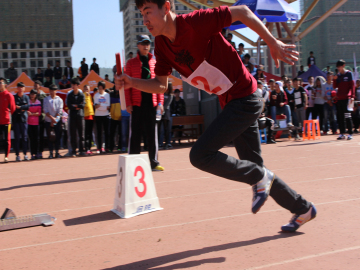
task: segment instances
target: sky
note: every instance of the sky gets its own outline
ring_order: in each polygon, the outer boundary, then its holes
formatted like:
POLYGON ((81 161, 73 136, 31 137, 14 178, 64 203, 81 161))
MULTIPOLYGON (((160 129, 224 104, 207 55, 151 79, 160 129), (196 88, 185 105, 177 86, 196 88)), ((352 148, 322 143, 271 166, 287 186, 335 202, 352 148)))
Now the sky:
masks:
MULTIPOLYGON (((91 64, 94 57, 97 58, 97 62, 100 67, 107 68, 113 67, 115 63, 115 53, 120 52, 122 56, 124 45, 123 20, 119 5, 119 0, 73 0, 74 34, 74 42, 71 53, 72 57, 73 67, 79 67, 83 57, 86 57, 86 64, 91 64)), ((248 29, 243 29, 238 32, 255 41, 258 36, 252 31, 248 29)), ((251 46, 234 36, 233 40, 236 44, 243 42, 247 48, 251 46)), ((300 12, 299 1, 291 4, 296 11, 300 12)))

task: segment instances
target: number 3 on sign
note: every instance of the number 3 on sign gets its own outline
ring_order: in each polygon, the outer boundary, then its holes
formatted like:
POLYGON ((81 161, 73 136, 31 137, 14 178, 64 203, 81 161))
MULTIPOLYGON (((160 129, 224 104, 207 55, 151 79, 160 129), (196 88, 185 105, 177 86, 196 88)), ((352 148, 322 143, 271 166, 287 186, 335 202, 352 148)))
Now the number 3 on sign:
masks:
POLYGON ((135 169, 134 173, 134 177, 138 177, 137 176, 139 172, 141 173, 141 177, 139 179, 139 183, 143 185, 143 190, 141 193, 138 188, 139 187, 135 187, 135 191, 137 195, 141 198, 145 196, 147 189, 147 188, 146 184, 144 180, 145 176, 144 170, 141 166, 137 166, 135 169))

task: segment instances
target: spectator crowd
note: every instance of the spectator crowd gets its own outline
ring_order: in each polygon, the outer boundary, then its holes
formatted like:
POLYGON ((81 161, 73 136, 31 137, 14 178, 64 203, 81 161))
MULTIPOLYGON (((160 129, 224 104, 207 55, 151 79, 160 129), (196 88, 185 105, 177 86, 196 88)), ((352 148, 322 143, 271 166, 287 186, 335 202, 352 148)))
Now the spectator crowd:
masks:
MULTIPOLYGON (((162 168, 157 159, 157 149, 172 149, 172 116, 186 115, 186 107, 178 89, 173 92, 170 82, 166 94, 148 94, 135 89, 126 89, 125 93, 127 108, 121 108, 119 91, 114 88, 108 90, 104 81, 100 81, 92 94, 88 84, 79 89, 80 81, 88 75, 89 68, 84 57, 76 77, 69 61, 63 69, 58 61, 53 69, 49 63, 44 72, 39 68, 33 79, 35 85, 27 97, 25 93, 25 86, 21 81, 17 85, 17 92, 14 96, 6 90, 6 85, 17 78, 12 64, 6 73, 7 79, 0 77, 0 136, 5 153, 5 162, 7 162, 11 146, 11 128, 14 133, 14 149, 17 161, 43 158, 44 149, 46 145, 49 151, 48 158, 60 158, 59 149, 68 148, 67 156, 81 156, 116 152, 140 153, 141 138, 143 138, 144 149, 149 151, 149 157, 152 168, 162 168), (64 99, 57 95, 57 89, 70 89, 64 99), (43 85, 49 88, 49 95, 45 94, 41 89, 43 85), (23 153, 23 159, 20 158, 20 149, 23 153), (29 147, 31 156, 27 155, 29 147)), ((267 128, 267 143, 275 143, 275 132, 281 128, 287 128, 292 132, 296 140, 301 140, 303 120, 318 119, 322 135, 339 134, 338 140, 346 139, 351 141, 353 133, 358 133, 360 118, 358 103, 360 99, 360 80, 354 82, 351 71, 345 69, 345 63, 342 59, 337 62, 335 75, 328 66, 326 78, 321 76, 315 77, 309 76, 307 85, 300 77, 290 79, 283 75, 280 81, 267 80, 261 65, 256 68, 250 61, 251 56, 244 53, 244 44, 240 43, 237 51, 244 65, 257 81, 257 86, 264 99, 264 109, 258 120, 260 129, 267 128), (280 127, 277 121, 278 117, 284 119, 286 126, 280 127)), ((150 38, 142 34, 138 39, 138 53, 134 56, 130 51, 125 71, 131 77, 149 79, 154 77, 155 61, 150 52, 150 38)), ((94 57, 90 69, 99 74, 99 67, 94 57)), ((308 60, 308 66, 315 65, 316 60, 312 51, 308 60)), ((231 32, 224 37, 235 48, 231 32)), ((297 75, 299 76, 305 72, 302 65, 297 75)), ((183 126, 175 126, 178 131, 183 126)), ((104 80, 109 80, 107 74, 104 80)), ((177 136, 182 136, 181 130, 177 136)), ((116 66, 112 71, 116 73, 116 66)))

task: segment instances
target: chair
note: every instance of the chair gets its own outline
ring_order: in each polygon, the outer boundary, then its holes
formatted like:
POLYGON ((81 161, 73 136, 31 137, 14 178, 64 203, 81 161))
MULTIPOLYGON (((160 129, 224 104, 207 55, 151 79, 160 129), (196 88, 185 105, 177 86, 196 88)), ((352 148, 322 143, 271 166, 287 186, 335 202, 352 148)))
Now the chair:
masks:
POLYGON ((307 139, 309 140, 313 139, 313 140, 317 139, 321 139, 320 128, 319 122, 316 118, 316 120, 304 120, 303 125, 304 130, 303 135, 303 140, 307 139))
POLYGON ((259 131, 260 139, 261 143, 267 143, 267 139, 266 128, 264 129, 259 129, 259 131), (264 139, 263 137, 264 134, 264 139))

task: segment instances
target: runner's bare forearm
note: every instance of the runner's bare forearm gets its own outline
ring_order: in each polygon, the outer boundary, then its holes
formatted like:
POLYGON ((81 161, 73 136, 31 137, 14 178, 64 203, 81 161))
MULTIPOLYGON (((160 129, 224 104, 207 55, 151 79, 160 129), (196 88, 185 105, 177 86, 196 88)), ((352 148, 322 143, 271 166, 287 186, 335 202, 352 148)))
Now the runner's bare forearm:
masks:
POLYGON ((131 78, 132 80, 132 88, 138 89, 144 92, 157 94, 164 93, 167 89, 167 77, 163 76, 159 77, 155 77, 154 79, 146 79, 148 80, 143 79, 131 78))
POLYGON ((235 21, 240 21, 254 31, 268 44, 270 44, 276 40, 265 26, 255 14, 245 5, 242 5, 238 6, 230 7, 230 9, 232 17, 232 23, 237 22, 235 21))

